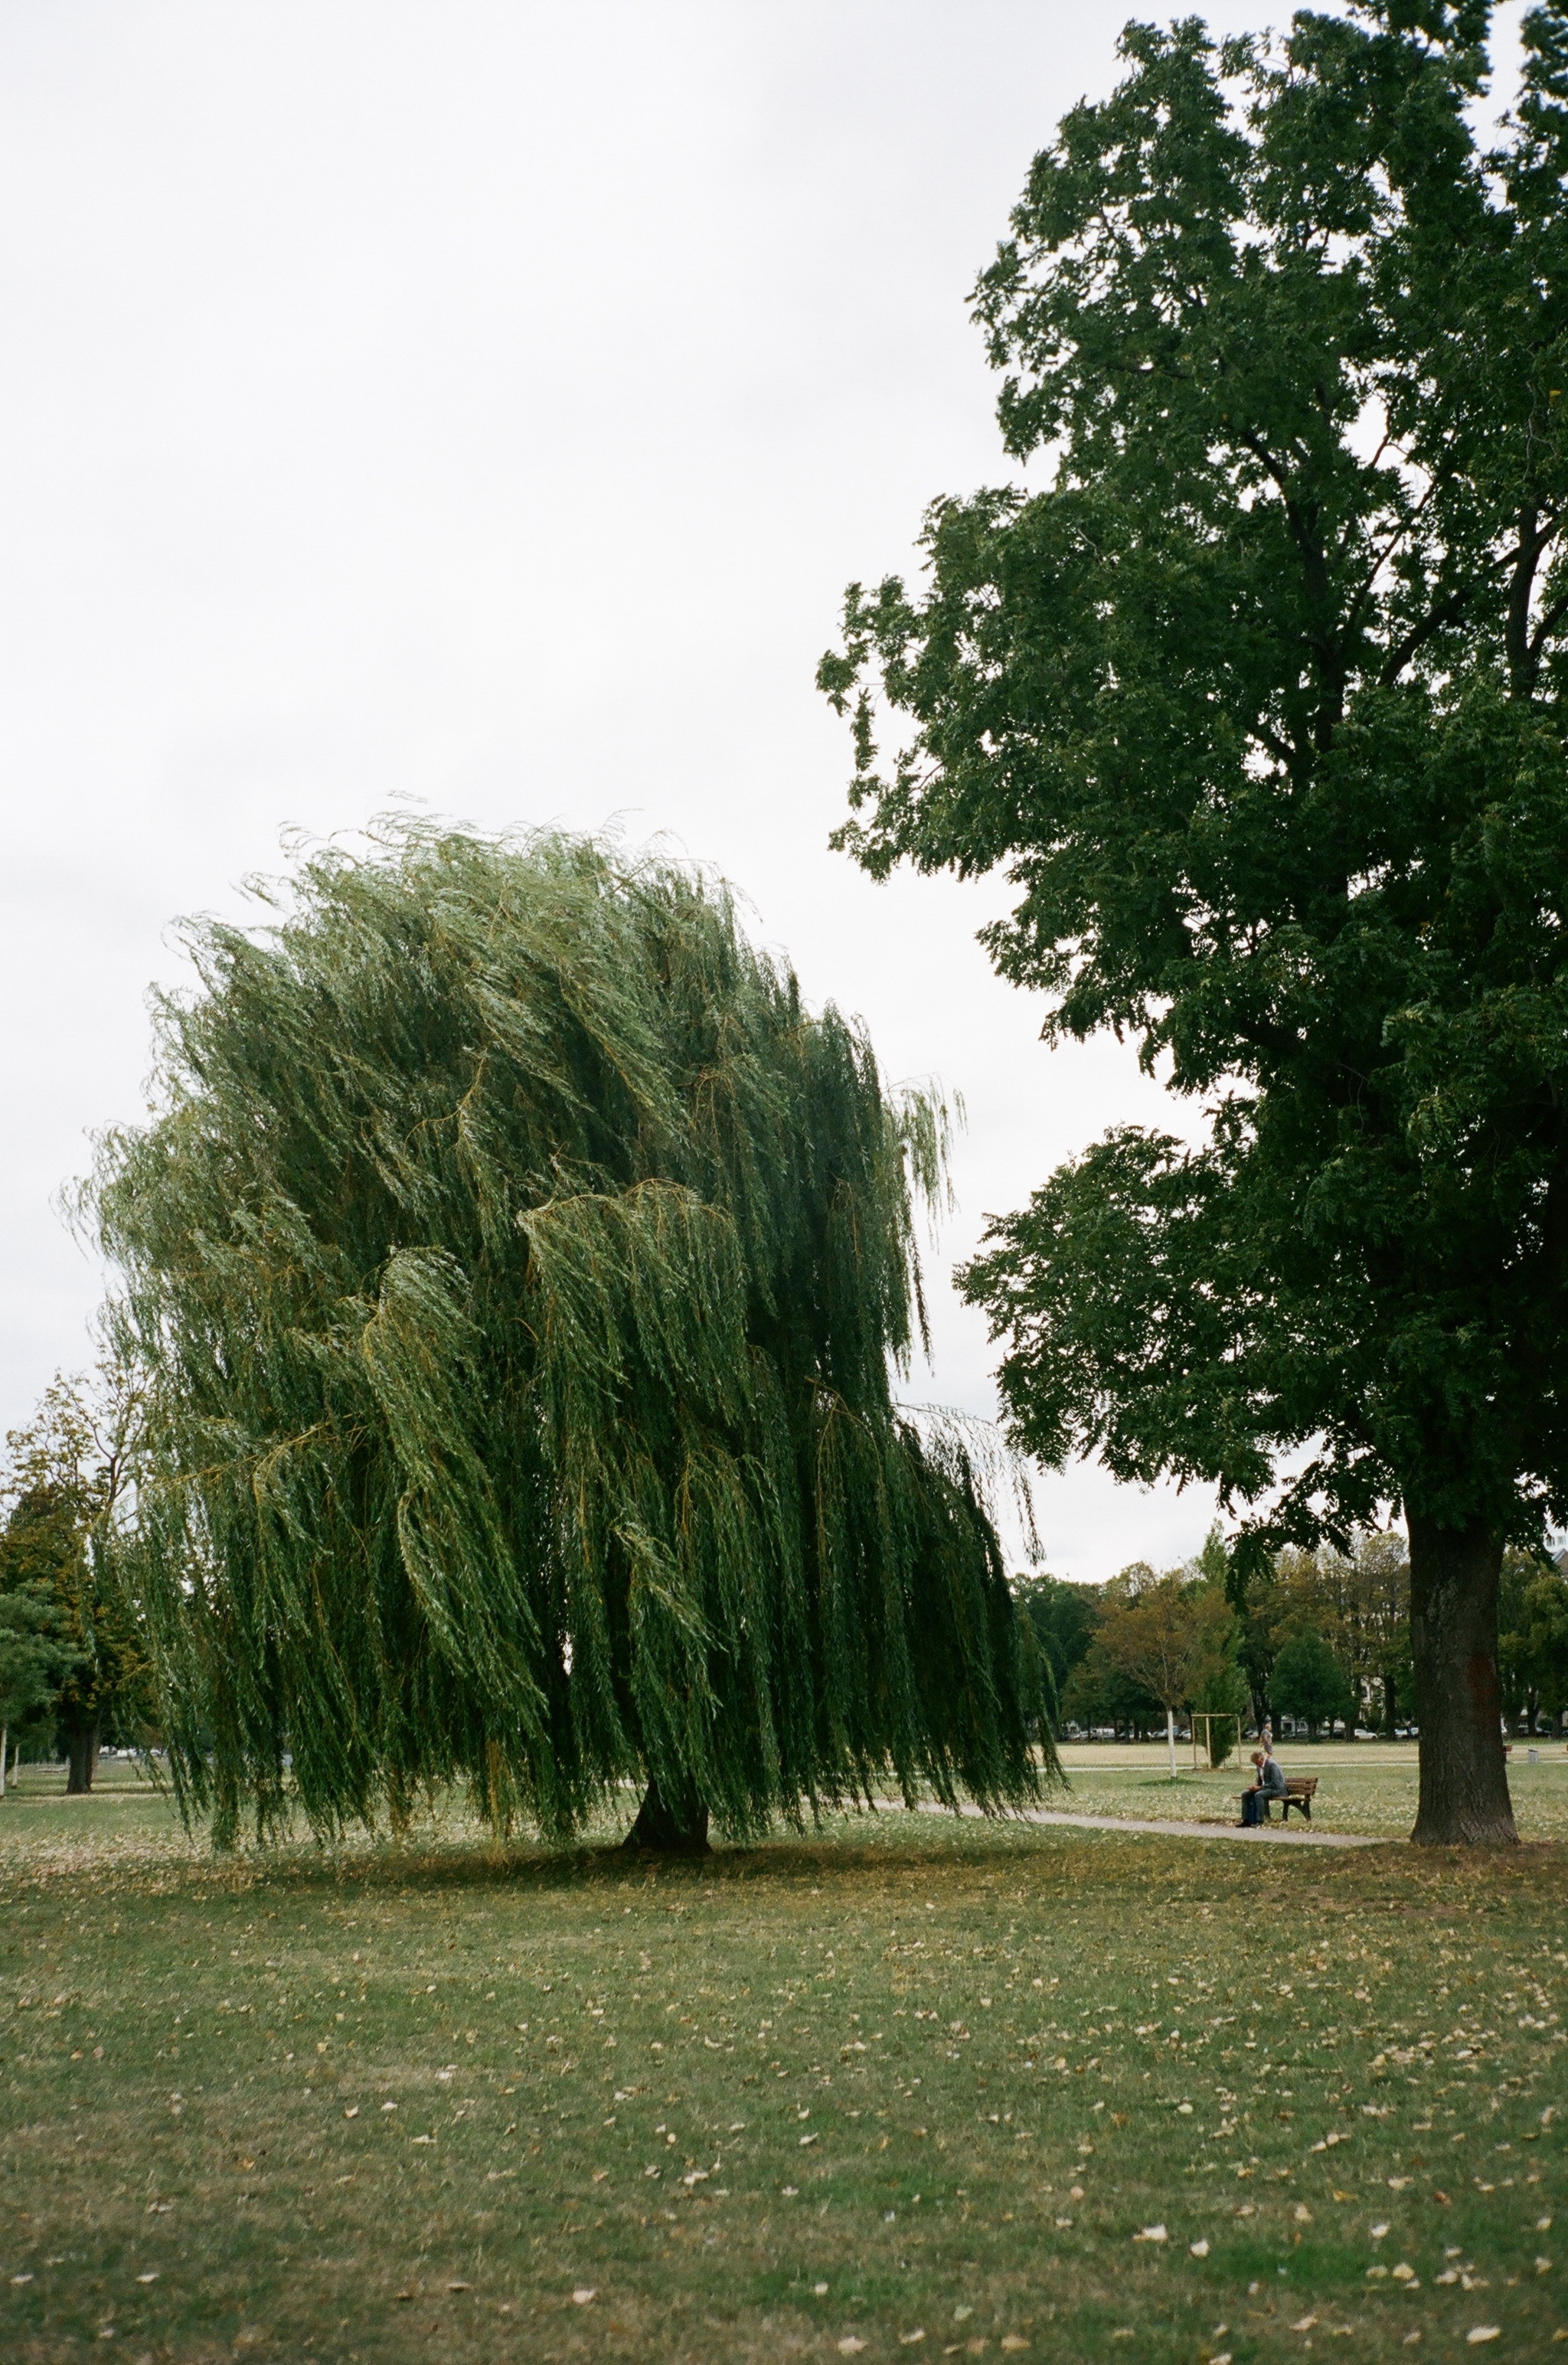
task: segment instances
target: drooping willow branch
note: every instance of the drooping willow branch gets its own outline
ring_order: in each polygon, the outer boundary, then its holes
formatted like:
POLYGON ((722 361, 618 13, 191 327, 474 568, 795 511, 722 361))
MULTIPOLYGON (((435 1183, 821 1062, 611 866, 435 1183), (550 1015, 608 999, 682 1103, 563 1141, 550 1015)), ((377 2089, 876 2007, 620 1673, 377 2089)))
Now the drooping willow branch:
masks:
POLYGON ((832 1009, 810 1014, 789 969, 748 945, 724 892, 685 871, 560 836, 501 845, 404 828, 358 862, 334 851, 305 863, 279 925, 257 935, 210 923, 193 933, 202 992, 162 1006, 158 1116, 105 1140, 95 1191, 102 1238, 123 1276, 114 1317, 120 1351, 147 1374, 147 1422, 130 1552, 155 1649, 173 1769, 183 1802, 232 1834, 247 1804, 264 1829, 297 1798, 317 1830, 404 1814, 422 1789, 457 1779, 498 1829, 520 1817, 566 1833, 628 1776, 703 1802, 734 1833, 898 1782, 997 1806, 1032 1793, 1042 1693, 964 1434, 901 1413, 890 1387, 920 1328, 913 1202, 942 1188, 945 1112, 930 1095, 889 1096, 863 1032, 832 1009))

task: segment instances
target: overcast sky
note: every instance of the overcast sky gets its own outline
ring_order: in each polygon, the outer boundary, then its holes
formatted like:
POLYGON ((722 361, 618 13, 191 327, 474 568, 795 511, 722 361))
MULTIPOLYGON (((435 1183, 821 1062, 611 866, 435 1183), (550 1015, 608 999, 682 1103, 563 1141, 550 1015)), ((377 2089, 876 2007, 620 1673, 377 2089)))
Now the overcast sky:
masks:
MULTIPOLYGON (((995 980, 973 936, 1004 890, 902 879, 877 887, 825 846, 843 812, 848 738, 812 687, 846 580, 904 566, 924 503, 1004 476, 990 378, 964 300, 1060 110, 1112 85, 1123 7, 1092 0, 548 0, 161 6, 9 0, 0 14, 0 796, 4 796, 0 1427, 22 1419, 56 1366, 81 1367, 103 1278, 57 1212, 99 1126, 139 1116, 149 1060, 148 984, 180 979, 179 913, 241 910, 244 876, 280 869, 285 832, 346 833, 400 803, 494 829, 546 823, 669 838, 734 881, 812 998, 863 1014, 890 1078, 936 1075, 969 1108, 955 1170, 960 1206, 933 1257, 936 1359, 908 1394, 991 1412, 992 1350, 946 1280, 983 1227, 1114 1121, 1185 1122, 1113 1043, 1047 1053, 1030 1000, 995 980)), ((1082 1579, 1194 1551, 1213 1513, 1208 1496, 1120 1489, 1092 1467, 1045 1479, 1037 1494, 1048 1565, 1082 1579)), ((1207 11, 1227 31, 1277 21, 1282 10, 1233 4, 1207 11)))

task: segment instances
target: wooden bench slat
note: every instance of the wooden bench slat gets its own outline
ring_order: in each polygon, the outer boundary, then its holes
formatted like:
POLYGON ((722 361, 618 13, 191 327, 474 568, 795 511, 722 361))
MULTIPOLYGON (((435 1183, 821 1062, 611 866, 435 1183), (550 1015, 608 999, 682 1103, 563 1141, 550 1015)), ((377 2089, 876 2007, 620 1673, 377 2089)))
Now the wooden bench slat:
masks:
MULTIPOLYGON (((1281 1802, 1282 1821, 1287 1823, 1293 1805, 1309 1823, 1311 1820, 1311 1806, 1320 1777, 1286 1777, 1286 1792, 1281 1802)), ((1265 1814, 1271 1816, 1271 1802, 1265 1801, 1265 1814)))

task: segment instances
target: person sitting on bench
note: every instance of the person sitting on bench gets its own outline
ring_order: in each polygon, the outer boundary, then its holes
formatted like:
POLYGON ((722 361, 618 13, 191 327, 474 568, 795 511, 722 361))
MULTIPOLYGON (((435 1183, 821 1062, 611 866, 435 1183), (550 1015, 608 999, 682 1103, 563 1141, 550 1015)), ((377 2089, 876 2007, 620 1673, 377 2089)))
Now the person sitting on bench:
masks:
POLYGON ((1269 1820, 1269 1800, 1277 1798, 1283 1799, 1287 1793, 1286 1777, 1269 1748, 1253 1752, 1252 1763, 1255 1769, 1255 1783, 1241 1797, 1241 1827, 1253 1828, 1269 1820))

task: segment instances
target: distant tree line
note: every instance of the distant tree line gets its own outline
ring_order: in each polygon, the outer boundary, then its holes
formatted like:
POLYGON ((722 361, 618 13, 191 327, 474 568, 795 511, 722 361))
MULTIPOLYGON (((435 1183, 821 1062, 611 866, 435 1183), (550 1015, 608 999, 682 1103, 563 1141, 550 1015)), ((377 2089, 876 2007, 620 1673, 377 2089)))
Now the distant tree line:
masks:
MULTIPOLYGON (((1391 1737, 1414 1721, 1409 1562, 1405 1539, 1395 1531, 1358 1532, 1348 1550, 1286 1548, 1248 1576, 1233 1563, 1216 1530, 1195 1560, 1162 1575, 1137 1562, 1103 1586, 1077 1585, 1047 1575, 1021 1576, 1016 1588, 1052 1674, 1059 1732, 1108 1731, 1120 1739, 1148 1739, 1164 1729, 1168 1707, 1185 1718, 1206 1710, 1238 1717, 1251 1729, 1287 1718, 1311 1733, 1375 1729, 1391 1737)), ((1528 1736, 1559 1729, 1568 1712, 1568 1552, 1558 1561, 1510 1548, 1502 1567, 1499 1654, 1505 1714, 1509 1727, 1528 1736)))
POLYGON ((145 1633, 140 1612, 119 1577, 115 1515, 128 1489, 137 1405, 118 1373, 105 1367, 89 1382, 56 1378, 28 1425, 8 1434, 0 1472, 0 1775, 23 1758, 64 1758, 70 1792, 87 1792, 102 1746, 147 1739, 150 1694, 145 1633))

